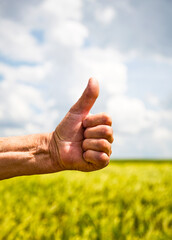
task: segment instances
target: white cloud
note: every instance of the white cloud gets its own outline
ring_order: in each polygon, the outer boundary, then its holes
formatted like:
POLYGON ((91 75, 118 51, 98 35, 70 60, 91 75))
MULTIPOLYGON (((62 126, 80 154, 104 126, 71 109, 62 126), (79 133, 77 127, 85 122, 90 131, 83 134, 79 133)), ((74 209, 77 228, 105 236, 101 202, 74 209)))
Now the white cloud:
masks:
POLYGON ((40 132, 53 130, 56 121, 58 117, 58 111, 55 107, 55 104, 52 98, 46 99, 40 89, 40 82, 42 79, 42 84, 47 73, 45 69, 45 71, 41 71, 40 67, 21 67, 15 68, 7 66, 0 64, 0 72, 3 72, 4 79, 0 84, 0 135, 3 136, 25 134, 36 132, 40 132), (39 83, 39 87, 36 87, 34 82, 29 80, 35 72, 36 73, 33 78, 35 82, 39 83), (31 73, 28 78, 27 74, 30 69, 31 73), (24 78, 22 80, 22 73, 24 78), (45 76, 42 75, 45 74, 45 76))
POLYGON ((129 134, 137 134, 141 132, 143 130, 150 127, 154 124, 155 117, 153 113, 145 108, 144 104, 141 100, 127 97, 123 95, 118 96, 110 98, 108 101, 107 105, 108 111, 113 117, 114 121, 114 125, 118 132, 129 134))
POLYGON ((50 30, 48 33, 48 39, 49 37, 50 41, 54 41, 56 44, 60 44, 69 47, 78 47, 82 46, 85 38, 88 37, 88 32, 87 28, 80 23, 76 21, 73 21, 69 20, 67 21, 61 22, 54 28, 50 28, 50 30))
POLYGON ((156 128, 153 133, 153 137, 156 141, 160 141, 162 142, 166 140, 171 140, 172 142, 172 131, 171 131, 168 129, 164 127, 159 127, 161 128, 156 128))
MULTIPOLYGON (((120 1, 109 1, 110 7, 115 10, 114 21, 107 18, 107 22, 110 21, 111 25, 105 24, 106 20, 106 13, 107 1, 91 1, 88 7, 90 11, 86 11, 88 20, 91 15, 91 21, 89 21, 85 24, 90 27, 90 33, 95 44, 101 46, 105 46, 109 45, 113 46, 121 51, 125 53, 132 50, 136 50, 139 55, 149 56, 153 54, 158 54, 167 58, 172 56, 171 39, 171 29, 172 13, 171 15, 172 1, 167 1, 157 0, 155 5, 155 1, 130 1, 126 0, 120 1), (103 13, 104 13, 105 11, 105 17, 103 13)), ((107 14, 107 15, 111 16, 111 14, 107 14)), ((110 19, 113 17, 108 18, 110 19)))
POLYGON ((77 66, 79 66, 79 68, 77 67, 76 71, 78 71, 78 79, 80 75, 82 77, 80 78, 88 79, 88 77, 93 75, 94 76, 99 79, 100 83, 104 86, 102 86, 104 90, 108 91, 109 94, 120 94, 125 92, 127 88, 127 71, 126 67, 123 63, 123 57, 119 52, 112 48, 107 48, 103 49, 94 47, 96 48, 87 48, 77 52, 77 66))
POLYGON ((70 19, 81 20, 82 16, 82 12, 81 9, 82 5, 82 1, 78 0, 59 0, 58 2, 55 0, 45 0, 40 7, 40 11, 45 14, 45 20, 47 16, 48 17, 54 21, 54 19, 58 20, 59 18, 60 22, 62 20, 70 19))
MULTIPOLYGON (((38 65, 9 66, 7 62, 0 64, 0 74, 4 77, 0 84, 0 135, 4 136, 26 134, 54 130, 58 116, 62 117, 67 108, 80 96, 90 76, 94 76, 100 81, 100 96, 96 110, 107 111, 112 115, 115 137, 115 141, 113 146, 114 156, 144 156, 150 154, 171 155, 169 144, 171 140, 171 124, 172 120, 171 111, 161 110, 159 97, 153 94, 149 95, 145 104, 141 99, 127 95, 129 84, 126 60, 133 58, 137 59, 140 49, 137 44, 151 43, 152 39, 145 40, 142 35, 146 33, 143 30, 142 21, 134 6, 128 11, 129 5, 114 2, 111 7, 93 1, 96 7, 91 10, 94 12, 90 27, 84 19, 88 18, 83 0, 45 0, 36 4, 18 4, 18 14, 14 15, 12 21, 5 17, 0 17, 0 51, 6 58, 15 61, 34 62, 38 65), (33 30, 42 30, 44 37, 43 43, 39 44, 31 33, 33 30), (130 54, 121 54, 120 49, 130 49, 130 54), (136 34, 140 30, 143 34, 136 34), (109 27, 113 23, 113 28, 109 27), (102 27, 106 30, 102 32, 102 27), (90 44, 86 44, 87 40, 90 44)), ((161 55, 154 55, 157 61, 165 63, 161 55)), ((141 14, 145 11, 141 8, 141 14)))
POLYGON ((172 112, 169 110, 164 110, 160 109, 154 110, 150 109, 145 106, 144 102, 136 98, 128 97, 124 95, 113 97, 108 100, 107 107, 108 112, 112 117, 115 136, 115 142, 113 146, 113 152, 118 156, 123 155, 123 157, 131 157, 135 156, 142 157, 170 157, 171 155, 170 145, 172 142, 172 136, 170 128, 172 129, 172 112))
POLYGON ((172 57, 169 57, 168 55, 168 57, 161 54, 155 53, 157 54, 153 54, 152 57, 153 60, 160 63, 165 63, 171 65, 172 65, 172 57))
POLYGON ((30 35, 27 29, 19 23, 1 18, 0 21, 1 21, 0 28, 0 39, 1 37, 0 46, 0 50, 1 54, 8 58, 9 58, 16 61, 37 62, 41 61, 43 58, 42 52, 39 45, 37 44, 35 39, 30 35))
POLYGON ((26 65, 24 66, 13 67, 2 63, 0 65, 0 75, 1 73, 4 77, 6 81, 10 81, 15 82, 13 81, 32 83, 39 83, 45 79, 48 75, 51 70, 51 64, 45 62, 45 63, 41 65, 29 66, 26 65))
POLYGON ((107 24, 111 23, 114 18, 115 18, 116 14, 116 13, 115 9, 109 6, 108 6, 104 8, 100 8, 95 11, 95 17, 97 21, 103 24, 107 24))
POLYGON ((21 122, 23 121, 27 121, 30 117, 31 122, 36 117, 35 113, 38 113, 43 111, 47 109, 47 104, 49 104, 49 101, 45 101, 40 91, 34 87, 16 82, 8 81, 7 80, 0 84, 1 89, 0 102, 5 102, 4 106, 2 105, 4 112, 3 117, 5 120, 7 114, 12 120, 21 122))
POLYGON ((160 105, 160 103, 158 97, 152 94, 148 94, 147 98, 147 102, 152 106, 156 107, 160 105))
POLYGON ((64 22, 69 20, 81 22, 80 21, 82 18, 82 1, 80 0, 58 0, 60 1, 52 0, 43 0, 45 1, 40 1, 40 2, 36 7, 34 3, 27 8, 27 12, 28 14, 23 15, 23 19, 22 19, 26 26, 29 26, 29 28, 39 28, 45 30, 46 32, 50 30, 49 29, 53 28, 55 30, 57 27, 59 23, 64 22))

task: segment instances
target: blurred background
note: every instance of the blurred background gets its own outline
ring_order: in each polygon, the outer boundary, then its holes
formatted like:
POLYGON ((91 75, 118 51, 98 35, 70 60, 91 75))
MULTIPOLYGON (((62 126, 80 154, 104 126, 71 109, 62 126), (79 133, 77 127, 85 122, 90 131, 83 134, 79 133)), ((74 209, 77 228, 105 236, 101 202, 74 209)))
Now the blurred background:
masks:
POLYGON ((172 18, 172 0, 148 0, 144 1, 132 0, 57 0, 32 0, 28 1, 22 0, 0 0, 0 137, 52 131, 81 94, 85 87, 89 77, 94 76, 100 81, 100 96, 95 105, 92 112, 107 112, 112 116, 115 139, 112 158, 172 158, 172 30, 171 26, 172 18))

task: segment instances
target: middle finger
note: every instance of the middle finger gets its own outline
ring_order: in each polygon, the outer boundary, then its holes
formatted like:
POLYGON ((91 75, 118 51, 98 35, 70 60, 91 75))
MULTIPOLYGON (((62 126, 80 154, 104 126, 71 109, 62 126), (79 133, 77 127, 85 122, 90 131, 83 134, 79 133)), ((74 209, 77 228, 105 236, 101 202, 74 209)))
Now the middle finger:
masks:
POLYGON ((88 128, 86 128, 84 132, 84 137, 87 138, 93 138, 97 139, 98 138, 102 138, 107 139, 111 144, 113 141, 113 131, 112 127, 111 127, 107 125, 97 125, 99 126, 88 128))

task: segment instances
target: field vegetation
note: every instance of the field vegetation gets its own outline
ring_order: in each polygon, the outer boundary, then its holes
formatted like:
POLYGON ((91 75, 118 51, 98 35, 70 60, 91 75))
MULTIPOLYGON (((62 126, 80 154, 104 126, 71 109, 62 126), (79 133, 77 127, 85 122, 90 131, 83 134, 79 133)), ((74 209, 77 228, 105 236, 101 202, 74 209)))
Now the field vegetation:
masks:
POLYGON ((138 239, 151 240, 172 240, 172 162, 163 163, 149 162, 125 162, 121 163, 117 162, 112 162, 108 167, 102 170, 90 173, 85 173, 73 171, 66 171, 57 174, 17 178, 6 180, 0 182, 0 240, 16 240, 20 239, 39 240, 56 239, 69 240, 134 240, 138 239))

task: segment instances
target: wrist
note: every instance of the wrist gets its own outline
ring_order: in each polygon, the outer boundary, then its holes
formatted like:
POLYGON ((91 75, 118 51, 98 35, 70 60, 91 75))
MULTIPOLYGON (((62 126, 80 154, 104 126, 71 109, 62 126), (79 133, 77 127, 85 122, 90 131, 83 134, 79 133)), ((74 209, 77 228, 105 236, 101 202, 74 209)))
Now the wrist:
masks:
POLYGON ((54 172, 59 171, 59 170, 56 165, 52 158, 51 150, 50 146, 52 135, 51 133, 46 133, 42 134, 38 134, 34 135, 36 139, 36 140, 34 143, 35 147, 34 151, 29 152, 32 154, 32 158, 35 163, 36 168, 38 172, 38 174, 50 173, 54 172))
POLYGON ((35 143, 35 150, 32 152, 34 161, 35 161, 35 165, 37 166, 38 172, 38 173, 42 174, 47 173, 51 173, 61 171, 63 170, 59 164, 59 157, 57 145, 54 138, 54 132, 50 132, 52 133, 47 133, 35 135, 36 137, 37 135, 37 140, 35 143))
POLYGON ((64 167, 60 158, 60 148, 59 150, 60 146, 59 141, 58 139, 55 131, 54 131, 50 133, 49 134, 48 139, 49 143, 48 145, 50 158, 51 160, 52 168, 53 168, 55 172, 66 170, 66 168, 64 167))

